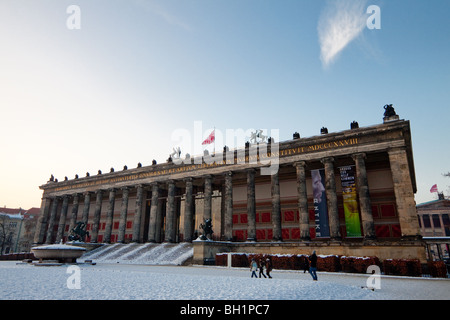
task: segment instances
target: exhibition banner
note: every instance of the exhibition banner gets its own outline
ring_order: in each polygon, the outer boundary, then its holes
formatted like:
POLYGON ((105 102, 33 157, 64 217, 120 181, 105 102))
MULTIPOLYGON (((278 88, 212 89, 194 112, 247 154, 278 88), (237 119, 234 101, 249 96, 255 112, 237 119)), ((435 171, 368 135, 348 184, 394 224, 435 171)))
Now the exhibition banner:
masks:
POLYGON ((324 184, 325 186, 324 169, 319 169, 315 170, 311 170, 312 181, 313 191, 313 197, 315 217, 316 233, 316 237, 329 237, 330 235, 329 231, 328 214, 326 194, 324 184))
POLYGON ((347 237, 361 237, 361 230, 359 212, 358 208, 356 187, 354 166, 347 166, 343 167, 339 167, 340 171, 342 190, 344 211, 345 217, 346 229, 347 237))

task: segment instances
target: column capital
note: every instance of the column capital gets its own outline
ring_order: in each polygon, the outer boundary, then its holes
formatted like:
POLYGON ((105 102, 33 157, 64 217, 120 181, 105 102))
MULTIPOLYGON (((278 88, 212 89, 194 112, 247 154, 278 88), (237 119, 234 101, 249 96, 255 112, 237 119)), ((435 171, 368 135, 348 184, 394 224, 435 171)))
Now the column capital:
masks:
POLYGON ((159 190, 160 184, 157 182, 152 182, 150 185, 151 189, 156 191, 159 190))
POLYGON ((234 171, 227 171, 223 173, 224 176, 228 176, 232 177, 234 173, 232 172, 234 171))
POLYGON ((400 146, 396 147, 389 147, 387 151, 389 155, 390 154, 401 153, 406 151, 406 146, 400 146))
POLYGON ((307 161, 297 161, 293 163, 293 166, 296 167, 305 167, 307 163, 305 162, 307 161))
POLYGON ((366 159, 367 156, 366 153, 360 152, 362 153, 356 153, 351 155, 351 156, 353 160, 362 159, 366 159))
POLYGON ((252 173, 254 174, 256 172, 256 168, 249 168, 245 169, 245 171, 247 174, 252 173))
POLYGON ((86 191, 82 193, 84 194, 82 195, 86 196, 89 195, 89 196, 95 193, 91 191, 86 191))
POLYGON ((326 157, 324 158, 323 158, 320 160, 322 164, 334 162, 334 158, 332 157, 326 157))

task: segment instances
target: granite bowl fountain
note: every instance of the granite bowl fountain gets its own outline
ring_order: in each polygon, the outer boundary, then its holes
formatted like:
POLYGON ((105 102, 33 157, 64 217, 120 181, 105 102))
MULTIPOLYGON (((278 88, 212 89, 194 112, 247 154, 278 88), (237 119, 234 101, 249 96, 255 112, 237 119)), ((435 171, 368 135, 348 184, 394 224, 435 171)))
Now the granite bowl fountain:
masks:
POLYGON ((62 240, 60 244, 47 245, 34 247, 31 248, 31 251, 41 264, 46 262, 55 261, 59 263, 75 263, 77 258, 81 257, 86 250, 87 249, 82 247, 64 244, 63 245, 62 240))

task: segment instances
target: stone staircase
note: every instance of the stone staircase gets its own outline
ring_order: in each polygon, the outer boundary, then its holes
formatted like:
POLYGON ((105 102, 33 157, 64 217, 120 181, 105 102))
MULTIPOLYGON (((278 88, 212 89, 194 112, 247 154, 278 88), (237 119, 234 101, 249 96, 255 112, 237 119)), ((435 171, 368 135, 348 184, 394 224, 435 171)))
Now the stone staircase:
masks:
POLYGON ((136 243, 126 244, 116 243, 114 244, 106 244, 100 247, 86 253, 76 261, 80 263, 86 260, 91 260, 96 263, 112 263, 133 264, 156 265, 186 265, 193 259, 193 245, 190 243, 178 243, 174 244, 170 243, 148 243, 142 244, 136 243))

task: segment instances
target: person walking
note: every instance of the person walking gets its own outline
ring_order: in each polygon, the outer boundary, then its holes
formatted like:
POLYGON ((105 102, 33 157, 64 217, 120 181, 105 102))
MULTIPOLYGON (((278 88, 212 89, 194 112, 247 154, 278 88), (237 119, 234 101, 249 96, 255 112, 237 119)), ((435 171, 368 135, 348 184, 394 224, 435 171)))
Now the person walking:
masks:
POLYGON ((270 259, 268 257, 266 260, 266 272, 268 277, 271 278, 272 278, 270 274, 270 273, 272 270, 272 263, 270 259))
POLYGON ((302 257, 304 258, 303 261, 303 265, 302 263, 304 272, 305 274, 308 270, 309 273, 309 257, 307 256, 302 257))
POLYGON ((259 277, 260 279, 262 274, 265 277, 263 278, 267 278, 265 274, 264 275, 265 261, 261 258, 259 261, 259 277))
POLYGON ((309 272, 311 275, 314 281, 316 281, 318 280, 316 272, 317 270, 317 258, 316 251, 313 251, 312 255, 309 257, 310 265, 309 272))
POLYGON ((256 263, 255 259, 252 259, 250 266, 250 269, 252 273, 251 274, 251 278, 253 278, 253 276, 257 278, 257 276, 256 272, 258 268, 257 261, 256 263))

